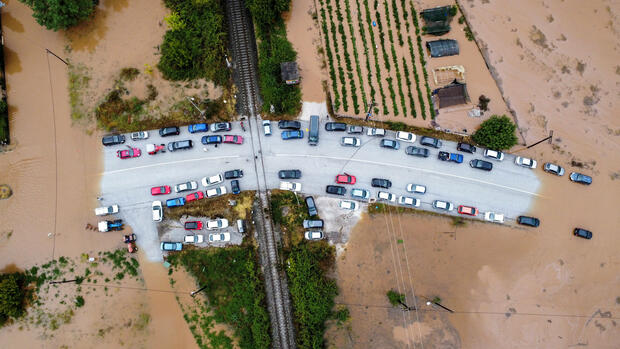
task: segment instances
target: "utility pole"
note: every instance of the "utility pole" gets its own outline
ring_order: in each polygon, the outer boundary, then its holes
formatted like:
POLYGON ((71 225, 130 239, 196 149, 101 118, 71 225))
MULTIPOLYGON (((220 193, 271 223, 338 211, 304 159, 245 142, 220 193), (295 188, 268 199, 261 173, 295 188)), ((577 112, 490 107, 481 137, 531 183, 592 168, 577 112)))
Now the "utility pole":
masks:
POLYGON ((206 111, 201 110, 194 102, 194 97, 186 97, 191 104, 199 111, 201 117, 204 117, 206 112, 206 111))
POLYGON ((428 301, 426 303, 427 306, 431 306, 433 304, 438 306, 447 311, 451 313, 454 313, 454 311, 444 306, 438 302, 434 302, 428 301))
POLYGON ((208 286, 206 285, 204 286, 199 289, 195 291, 190 292, 190 296, 193 297, 195 297, 195 295, 203 290, 208 286))
POLYGON ((374 100, 372 100, 369 105, 368 108, 368 112, 367 110, 365 121, 368 121, 371 116, 372 118, 372 110, 375 104, 374 100))

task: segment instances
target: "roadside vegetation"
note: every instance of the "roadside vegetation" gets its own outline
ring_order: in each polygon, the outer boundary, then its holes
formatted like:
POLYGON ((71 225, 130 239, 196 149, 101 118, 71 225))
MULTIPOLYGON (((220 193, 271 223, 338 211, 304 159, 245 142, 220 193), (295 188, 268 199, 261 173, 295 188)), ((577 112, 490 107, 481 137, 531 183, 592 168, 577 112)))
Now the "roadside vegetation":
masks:
POLYGON ((496 115, 492 115, 491 117, 483 122, 472 136, 472 140, 478 144, 487 148, 495 150, 504 150, 509 149, 518 143, 518 139, 515 133, 516 129, 516 126, 511 119, 504 115, 500 116, 496 115))
POLYGON ((304 197, 300 195, 296 196, 293 192, 280 190, 271 190, 270 202, 273 221, 279 226, 284 234, 284 245, 288 247, 293 246, 303 240, 304 236, 303 220, 310 219, 304 201, 304 197))
POLYGON ((89 18, 94 11, 98 1, 88 0, 73 0, 68 3, 63 0, 18 0, 33 9, 33 16, 38 24, 54 31, 67 29, 89 18))
POLYGON ((245 219, 251 216, 250 214, 255 197, 255 191, 244 191, 237 195, 230 194, 214 198, 204 199, 188 202, 184 206, 171 208, 165 208, 165 217, 169 219, 178 220, 183 216, 202 217, 214 218, 218 217, 230 219, 231 222, 238 219, 245 219), (237 201, 234 206, 230 205, 231 200, 237 201))

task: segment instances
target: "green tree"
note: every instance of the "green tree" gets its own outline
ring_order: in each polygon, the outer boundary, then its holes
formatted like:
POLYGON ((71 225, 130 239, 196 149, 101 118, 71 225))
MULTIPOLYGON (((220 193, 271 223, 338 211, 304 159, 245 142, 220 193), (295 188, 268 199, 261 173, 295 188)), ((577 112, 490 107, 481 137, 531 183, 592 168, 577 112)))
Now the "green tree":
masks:
POLYGON ((9 318, 18 318, 23 314, 24 308, 24 300, 25 294, 20 286, 18 278, 14 274, 10 274, 4 276, 0 282, 0 324, 5 322, 9 318))
POLYGON ((28 6, 33 10, 33 16, 39 24, 51 30, 67 29, 79 23, 89 17, 93 12, 95 7, 98 3, 98 0, 18 0, 28 6))
POLYGON ((405 296, 393 290, 389 290, 386 295, 387 295, 389 301, 392 306, 395 306, 404 304, 405 296))
POLYGON ((495 150, 501 150, 508 149, 517 144, 518 140, 516 134, 515 135, 516 125, 507 116, 503 115, 502 116, 494 115, 482 123, 478 129, 472 136, 473 140, 480 145, 495 150))

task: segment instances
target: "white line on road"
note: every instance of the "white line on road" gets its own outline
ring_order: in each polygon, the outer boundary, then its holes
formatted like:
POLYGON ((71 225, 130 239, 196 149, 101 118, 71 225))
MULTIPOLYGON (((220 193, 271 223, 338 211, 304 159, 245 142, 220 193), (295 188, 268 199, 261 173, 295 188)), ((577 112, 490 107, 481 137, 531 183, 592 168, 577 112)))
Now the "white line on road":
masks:
POLYGON ((175 164, 190 162, 205 160, 214 160, 227 159, 240 158, 240 155, 235 155, 231 156, 209 157, 182 160, 159 163, 129 168, 110 171, 101 173, 104 175, 119 173, 140 169, 175 164))
POLYGON ((481 180, 472 178, 455 175, 417 167, 400 165, 391 163, 385 163, 367 160, 348 158, 319 155, 284 154, 273 154, 277 157, 301 157, 318 158, 336 160, 365 163, 384 166, 389 166, 415 170, 439 175, 461 179, 506 189, 531 195, 544 198, 542 195, 524 190, 481 180))

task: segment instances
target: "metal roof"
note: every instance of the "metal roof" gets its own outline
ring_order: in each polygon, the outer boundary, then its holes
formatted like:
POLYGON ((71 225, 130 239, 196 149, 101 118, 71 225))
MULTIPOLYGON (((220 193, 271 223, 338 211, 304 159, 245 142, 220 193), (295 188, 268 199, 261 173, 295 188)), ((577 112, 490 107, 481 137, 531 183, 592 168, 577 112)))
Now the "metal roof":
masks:
POLYGON ((429 49, 431 57, 439 57, 457 55, 459 54, 459 46, 456 40, 445 39, 441 40, 430 41, 426 43, 426 47, 429 49))

